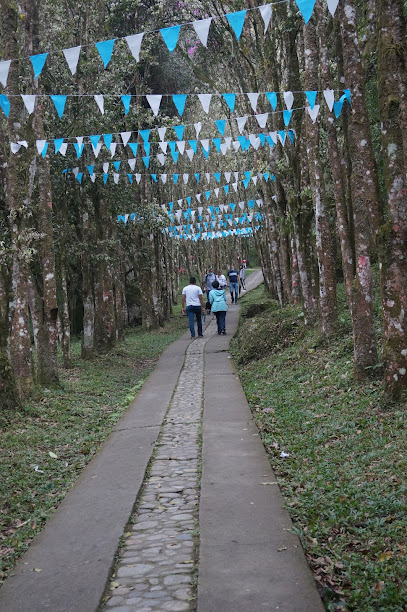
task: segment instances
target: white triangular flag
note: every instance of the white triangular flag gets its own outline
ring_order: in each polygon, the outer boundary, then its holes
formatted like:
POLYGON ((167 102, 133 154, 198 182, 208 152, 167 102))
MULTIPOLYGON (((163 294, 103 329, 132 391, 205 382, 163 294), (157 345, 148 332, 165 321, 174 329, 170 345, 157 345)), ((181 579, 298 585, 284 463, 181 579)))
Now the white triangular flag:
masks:
POLYGON ((165 155, 163 153, 159 153, 158 155, 157 153, 157 158, 161 165, 163 166, 165 163, 165 155))
POLYGON ((240 147, 240 142, 236 141, 233 141, 232 145, 236 152, 237 151, 238 151, 240 147))
POLYGON ((178 199, 177 202, 180 207, 183 205, 183 199, 178 199))
POLYGON ((137 184, 140 184, 141 179, 141 175, 140 173, 136 173, 135 176, 137 184))
POLYGON ((122 132, 120 133, 122 140, 123 146, 125 147, 129 141, 129 140, 131 136, 132 132, 122 132))
POLYGON ((47 141, 45 140, 37 140, 36 143, 37 150, 39 154, 41 154, 47 141))
POLYGON ((208 18, 203 20, 195 21, 192 24, 195 30, 195 31, 204 47, 207 47, 207 42, 209 30, 211 24, 212 18, 208 18))
POLYGON ((187 156, 191 162, 194 156, 194 151, 192 149, 188 149, 186 152, 187 156))
POLYGON ((11 62, 11 60, 6 60, 4 61, 0 61, 0 82, 2 83, 3 87, 6 87, 9 70, 11 62))
POLYGON ((167 128, 165 127, 156 128, 159 135, 160 141, 164 141, 165 135, 167 128))
POLYGON ((29 114, 32 114, 35 105, 36 95, 25 95, 21 94, 24 104, 29 114))
POLYGON ((247 97, 248 97, 252 108, 254 112, 256 112, 258 99, 260 94, 258 93, 247 93, 247 97))
POLYGON ((117 143, 111 143, 109 149, 111 154, 111 158, 113 158, 114 157, 116 153, 117 143))
POLYGON ((96 149, 92 144, 92 147, 95 158, 97 158, 100 152, 102 147, 102 143, 100 142, 99 141, 96 147, 96 149))
POLYGON ((77 66, 81 49, 81 45, 76 47, 69 48, 63 50, 63 53, 67 62, 67 63, 72 75, 76 74, 77 66))
POLYGON ((247 116, 243 116, 245 117, 238 117, 236 118, 237 124, 240 134, 242 134, 244 127, 247 121, 247 116))
POLYGON ((225 137, 225 143, 227 147, 227 149, 231 149, 232 137, 225 137))
POLYGON ((200 122, 198 122, 194 124, 194 125, 196 132, 196 137, 198 138, 200 132, 202 128, 202 123, 200 122))
POLYGON ((96 174, 92 174, 90 177, 91 181, 94 183, 96 178, 96 174))
POLYGON ((164 154, 168 153, 167 152, 168 142, 166 141, 163 142, 161 141, 158 143, 160 147, 164 154))
POLYGON ((211 177, 210 173, 205 173, 205 175, 208 185, 210 182, 211 177))
POLYGON ((242 211, 244 208, 244 202, 239 202, 239 206, 241 209, 242 211))
POLYGON ((228 148, 226 143, 221 143, 220 148, 223 155, 226 155, 228 148))
POLYGON ((237 193, 238 186, 237 182, 233 183, 232 182, 232 186, 235 192, 237 193))
POLYGON ((307 110, 311 118, 313 123, 315 123, 316 120, 319 113, 320 107, 320 105, 315 105, 313 109, 312 109, 309 107, 307 107, 307 110))
POLYGON ((132 158, 128 159, 128 164, 131 170, 134 171, 136 163, 136 159, 135 158, 132 158))
POLYGON ((217 198, 219 195, 219 188, 215 188, 214 191, 217 198))
POLYGON ((207 152, 209 148, 209 139, 204 139, 200 141, 203 148, 203 150, 204 148, 207 152))
POLYGON ((104 99, 103 95, 99 94, 100 95, 94 95, 94 98, 102 115, 104 115, 104 99))
POLYGON ((177 141, 176 144, 178 149, 182 156, 184 154, 185 148, 185 141, 177 141))
POLYGON ((293 93, 290 91, 286 91, 288 92, 284 92, 283 95, 286 106, 288 110, 291 110, 293 104, 294 98, 293 93))
POLYGON ((256 184, 257 186, 257 182, 258 178, 257 176, 252 176, 252 180, 255 186, 256 184))
POLYGON ((157 116, 158 114, 162 98, 162 95, 146 95, 146 98, 153 112, 154 116, 157 116))
POLYGON ((203 207, 198 207, 198 213, 201 217, 203 211, 203 207))
POLYGON ((163 184, 165 184, 167 180, 167 174, 165 173, 166 174, 161 174, 160 177, 162 181, 163 184))
POLYGON ((20 144, 12 142, 10 142, 10 148, 12 153, 15 154, 20 150, 21 146, 20 144))
POLYGON ((114 183, 117 184, 118 184, 120 175, 118 174, 120 173, 113 173, 114 183))
POLYGON ((104 162, 102 167, 103 169, 103 173, 108 173, 109 169, 109 164, 108 162, 104 162))
POLYGON ((183 174, 183 178, 184 184, 187 184, 189 179, 189 174, 187 173, 185 174, 183 174))
POLYGON ((265 129, 269 114, 270 113, 262 113, 264 114, 255 115, 255 117, 260 128, 261 128, 265 129))
POLYGON ((324 97, 330 111, 332 112, 334 103, 334 90, 332 89, 326 89, 328 90, 324 90, 324 97))
POLYGON ((266 32, 272 15, 272 4, 268 4, 263 6, 258 7, 264 22, 264 36, 266 32))
POLYGON ((76 178, 79 172, 79 168, 77 167, 76 167, 72 169, 72 171, 74 175, 75 179, 76 178))
POLYGON ((227 183, 231 182, 230 181, 231 176, 231 172, 224 172, 224 176, 227 183))
POLYGON ((339 2, 339 0, 327 0, 328 8, 332 16, 334 16, 335 12, 339 2))
POLYGON ((59 149, 58 153, 59 152, 62 156, 64 156, 66 155, 68 143, 66 143, 64 142, 59 149))
POLYGON ((202 107, 206 114, 207 113, 209 112, 209 108, 212 96, 212 94, 197 94, 202 106, 202 107))
POLYGON ((199 203, 201 203, 201 195, 203 194, 199 193, 197 195, 196 193, 196 198, 199 203))
POLYGON ((269 132, 269 135, 273 141, 274 144, 277 144, 278 140, 278 138, 277 131, 272 131, 274 132, 269 132))
POLYGON ((139 61, 139 57, 140 49, 144 33, 140 33, 138 34, 137 34, 125 37, 126 41, 133 56, 136 60, 138 63, 139 61))
POLYGON ((83 137, 76 137, 76 139, 79 149, 81 149, 83 144, 83 137))
POLYGON ((256 199, 256 204, 260 207, 264 206, 263 205, 263 201, 262 199, 258 199, 257 201, 256 199))

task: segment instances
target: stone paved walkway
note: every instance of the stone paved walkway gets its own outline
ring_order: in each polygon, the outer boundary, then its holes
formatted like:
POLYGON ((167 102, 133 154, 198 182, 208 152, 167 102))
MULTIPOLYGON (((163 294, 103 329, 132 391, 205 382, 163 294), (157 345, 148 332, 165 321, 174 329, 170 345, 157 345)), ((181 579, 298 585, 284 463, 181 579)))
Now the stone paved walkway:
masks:
POLYGON ((187 349, 185 360, 170 407, 166 416, 153 460, 138 503, 133 525, 127 535, 109 589, 104 609, 113 612, 150 612, 158 610, 178 612, 194 610, 196 606, 196 565, 197 553, 194 532, 197 527, 198 515, 201 444, 200 439, 203 394, 204 350, 207 340, 217 332, 214 319, 205 330, 205 337, 193 341, 187 349))

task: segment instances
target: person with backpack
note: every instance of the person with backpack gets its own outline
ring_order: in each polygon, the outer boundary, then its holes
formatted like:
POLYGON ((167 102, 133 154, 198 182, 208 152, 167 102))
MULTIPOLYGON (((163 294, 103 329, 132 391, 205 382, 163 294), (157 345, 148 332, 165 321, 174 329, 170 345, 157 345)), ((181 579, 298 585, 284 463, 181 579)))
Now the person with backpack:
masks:
POLYGON ((207 293, 208 301, 209 299, 209 294, 213 287, 213 282, 217 280, 218 280, 216 275, 214 272, 212 267, 208 268, 208 272, 205 276, 204 281, 204 289, 207 293))
POLYGON ((217 323, 218 335, 222 334, 225 335, 226 333, 225 321, 227 309, 226 296, 225 290, 219 286, 219 281, 215 280, 212 284, 212 289, 209 295, 209 300, 211 304, 212 313, 216 315, 217 323))
POLYGON ((229 269, 227 274, 228 280, 228 284, 230 288, 231 302, 237 304, 238 300, 239 286, 239 272, 230 264, 229 269))

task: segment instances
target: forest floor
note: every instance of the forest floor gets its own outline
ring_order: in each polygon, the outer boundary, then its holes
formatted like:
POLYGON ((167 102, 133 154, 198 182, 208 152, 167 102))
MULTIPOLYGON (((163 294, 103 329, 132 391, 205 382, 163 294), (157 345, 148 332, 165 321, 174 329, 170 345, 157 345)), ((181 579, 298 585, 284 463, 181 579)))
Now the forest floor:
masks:
MULTIPOLYGON (((407 437, 406 420, 407 398, 397 404, 390 404, 383 395, 381 381, 374 380, 362 385, 353 382, 353 346, 350 322, 342 287, 339 288, 340 313, 338 335, 327 342, 314 330, 305 330, 301 306, 281 308, 265 294, 262 286, 243 298, 239 330, 232 342, 232 350, 244 389, 290 513, 328 610, 376 610, 396 612, 407 609, 407 475, 407 437), (282 451, 290 455, 284 458, 280 456, 282 451)), ((378 321, 378 336, 382 332, 378 321)))

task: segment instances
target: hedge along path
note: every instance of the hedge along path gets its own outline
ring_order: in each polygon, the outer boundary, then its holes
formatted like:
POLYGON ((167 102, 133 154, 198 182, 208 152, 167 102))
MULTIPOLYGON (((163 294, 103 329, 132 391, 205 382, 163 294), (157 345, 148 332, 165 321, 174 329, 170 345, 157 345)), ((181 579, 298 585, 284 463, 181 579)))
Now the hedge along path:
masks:
POLYGON ((130 611, 147 612, 158 610, 179 612, 195 610, 196 589, 195 578, 197 554, 197 544, 193 533, 198 520, 199 498, 200 460, 201 453, 200 434, 202 419, 205 343, 217 332, 214 318, 205 330, 205 337, 191 342, 186 351, 185 361, 169 409, 165 418, 155 454, 138 503, 135 519, 130 531, 126 535, 112 580, 108 586, 108 594, 102 609, 120 612, 130 611))

